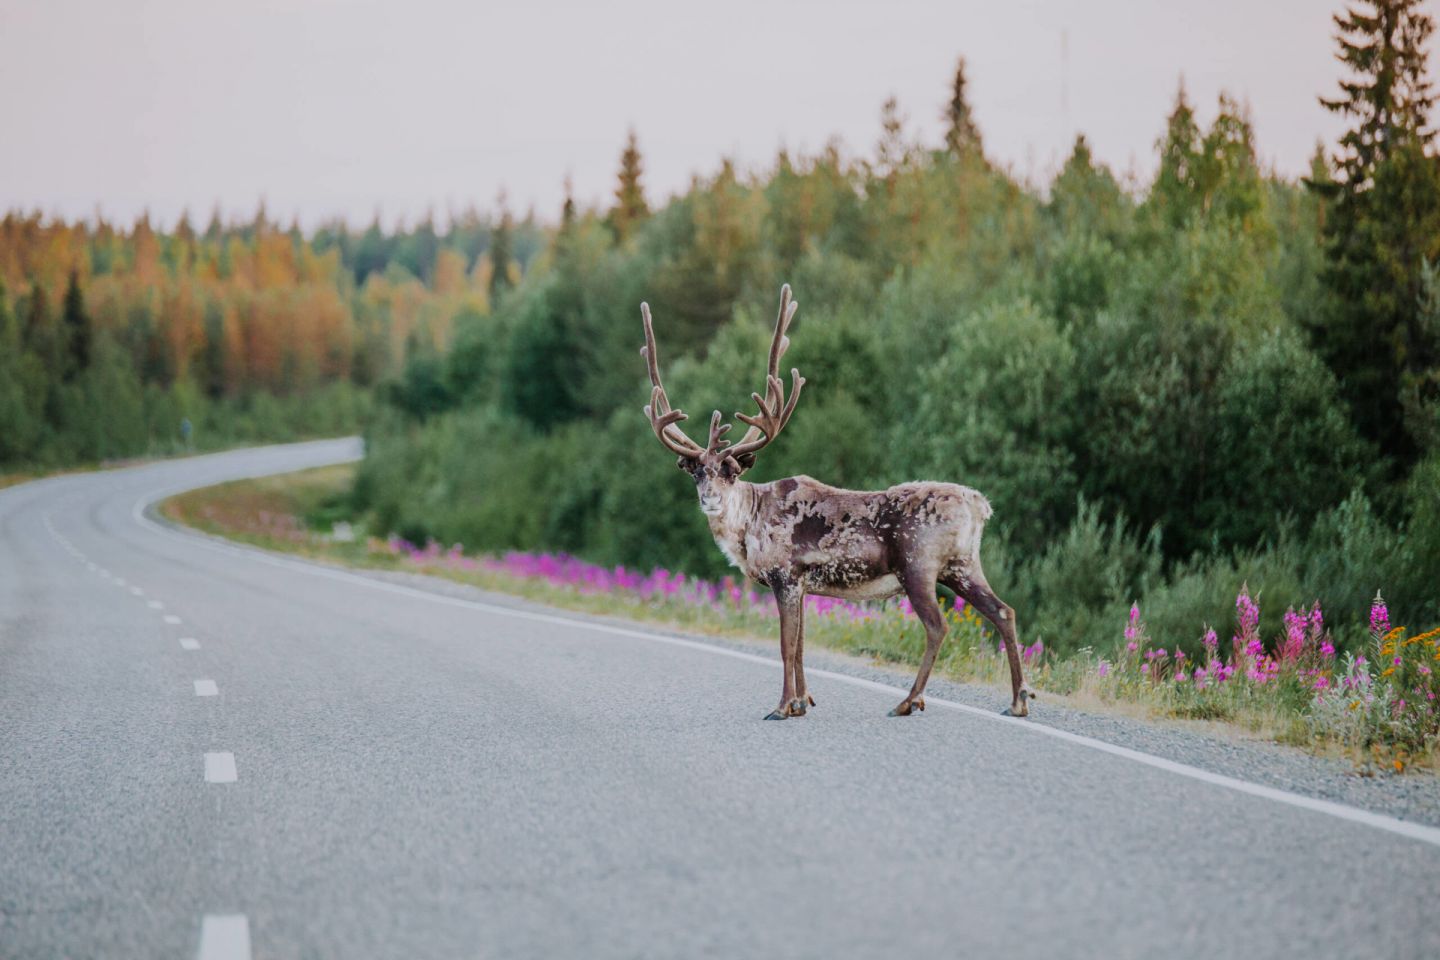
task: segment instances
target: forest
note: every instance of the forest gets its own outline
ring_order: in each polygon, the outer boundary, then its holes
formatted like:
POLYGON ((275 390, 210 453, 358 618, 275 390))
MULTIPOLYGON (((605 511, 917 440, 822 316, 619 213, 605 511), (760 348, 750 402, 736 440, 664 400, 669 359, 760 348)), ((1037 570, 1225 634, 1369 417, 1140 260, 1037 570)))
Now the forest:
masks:
POLYGON ((608 209, 579 210, 569 201, 551 242, 516 286, 453 323, 447 352, 421 345, 384 389, 353 498, 374 529, 477 551, 556 550, 604 563, 717 575, 725 571, 686 478, 648 430, 639 302, 650 302, 671 402, 697 417, 746 410, 760 388, 778 290, 788 281, 801 304, 786 360, 810 381, 793 422, 747 478, 758 482, 803 472, 840 487, 877 488, 922 477, 976 486, 995 506, 983 551, 989 579, 1022 617, 1022 632, 1054 651, 1111 647, 1137 599, 1155 636, 1199 651, 1204 626, 1229 624, 1241 586, 1267 601, 1263 633, 1276 633, 1284 607, 1321 601, 1341 642, 1359 642, 1372 598, 1381 590, 1398 622, 1440 617, 1440 276, 1440 192, 1425 47, 1432 25, 1417 4, 1400 0, 1370 19, 1353 13, 1337 18, 1338 90, 1317 92, 1350 128, 1339 144, 1318 144, 1308 176, 1290 179, 1263 167, 1246 107, 1230 95, 1201 111, 1180 85, 1169 117, 1157 117, 1157 170, 1148 183, 1129 183, 1095 160, 1083 134, 1049 184, 1028 183, 988 157, 960 63, 945 99, 945 141, 920 143, 895 101, 885 103, 875 145, 857 154, 836 143, 811 156, 781 152, 765 169, 746 172, 726 160, 653 209, 644 194, 642 154, 632 132, 608 209))
POLYGON ((1268 600, 1264 632, 1274 634, 1284 607, 1321 601, 1341 642, 1359 639, 1378 590, 1399 622, 1440 619, 1440 188, 1426 47, 1434 25, 1415 0, 1386 0, 1373 16, 1337 16, 1337 88, 1316 94, 1346 122, 1340 142, 1318 144, 1307 176, 1285 177, 1263 165, 1248 109, 1234 96, 1195 105, 1180 83, 1169 117, 1156 117, 1155 173, 1143 183, 1097 163, 1083 134, 1050 182, 1030 182, 990 156, 967 94, 964 61, 936 86, 944 140, 922 143, 898 102, 885 102, 874 144, 855 152, 836 140, 814 154, 783 151, 757 170, 723 159, 675 197, 651 202, 637 133, 624 144, 612 202, 585 210, 569 198, 555 221, 471 211, 393 228, 329 223, 309 233, 272 222, 262 205, 250 221, 128 227, 13 212, 0 221, 0 471, 364 430, 368 446, 349 505, 370 533, 481 551, 559 550, 599 563, 717 575, 725 572, 688 482, 648 429, 639 303, 651 304, 670 398, 694 416, 743 410, 760 387, 779 286, 789 282, 801 304, 787 358, 810 382, 793 422, 747 478, 759 482, 801 472, 842 487, 877 488, 924 477, 977 487, 995 507, 983 551, 989 580, 1051 651, 1107 646, 1137 599, 1157 637, 1198 649, 1204 626, 1229 623, 1240 587, 1268 600))
POLYGON ((161 232, 144 216, 126 232, 99 218, 71 223, 13 211, 0 220, 0 471, 36 470, 234 444, 354 433, 367 418, 376 384, 395 375, 408 355, 444 349, 456 320, 488 311, 495 291, 517 281, 546 238, 532 217, 517 223, 508 213, 483 218, 473 210, 453 218, 442 236, 430 218, 410 229, 383 230, 378 219, 359 235, 337 221, 307 236, 271 222, 262 206, 248 223, 225 223, 217 210, 202 233, 183 216, 171 232, 161 232))

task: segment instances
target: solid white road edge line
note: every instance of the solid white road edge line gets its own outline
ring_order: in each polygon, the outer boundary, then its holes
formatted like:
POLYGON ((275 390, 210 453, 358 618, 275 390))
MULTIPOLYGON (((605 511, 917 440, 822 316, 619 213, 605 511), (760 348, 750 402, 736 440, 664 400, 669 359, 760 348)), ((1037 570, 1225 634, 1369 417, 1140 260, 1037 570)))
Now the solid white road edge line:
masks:
MULTIPOLYGON (((587 621, 582 619, 523 610, 472 600, 448 596, 362 576, 345 570, 300 561, 163 525, 145 515, 145 509, 162 498, 193 488, 182 486, 149 493, 135 502, 131 517, 141 526, 165 536, 221 552, 243 556, 272 565, 438 603, 525 619, 666 644, 761 664, 776 670, 781 665, 777 660, 693 640, 587 621)), ((1440 829, 1231 777, 1053 727, 956 702, 927 696, 927 704, 968 714, 989 722, 1005 724, 1213 785, 1374 828, 1440 847, 1440 829)), ((909 691, 903 688, 827 670, 810 669, 807 674, 903 698, 909 691)))
POLYGON ((233 752, 206 752, 204 756, 205 778, 206 782, 217 783, 233 783, 238 779, 233 752))
POLYGON ((196 679, 193 683, 195 695, 199 697, 218 696, 218 688, 216 682, 211 679, 196 679))
POLYGON ((192 651, 200 649, 200 644, 195 638, 179 638, 179 644, 181 648, 188 651, 192 651))
POLYGON ((211 914, 203 916, 198 954, 198 960, 251 960, 251 949, 248 919, 244 914, 224 915, 211 914))
POLYGON ((181 623, 182 621, 180 617, 172 614, 165 614, 163 620, 166 624, 177 625, 181 623))

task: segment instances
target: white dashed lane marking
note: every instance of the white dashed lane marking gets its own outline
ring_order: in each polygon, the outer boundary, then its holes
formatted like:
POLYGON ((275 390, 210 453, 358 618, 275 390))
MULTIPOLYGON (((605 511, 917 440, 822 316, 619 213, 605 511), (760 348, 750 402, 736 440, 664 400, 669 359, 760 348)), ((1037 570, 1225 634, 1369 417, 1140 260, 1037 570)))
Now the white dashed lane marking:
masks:
POLYGON ((129 589, 131 593, 136 596, 143 596, 144 594, 143 589, 137 586, 133 586, 129 589))
POLYGON ((164 604, 160 601, 156 600, 149 600, 147 606, 151 609, 159 610, 164 608, 164 604))
POLYGON ((233 752, 208 752, 204 754, 205 768, 205 781, 213 783, 231 783, 237 781, 237 772, 233 752))
POLYGON ((174 625, 182 622, 181 618, 172 614, 168 614, 163 617, 165 623, 174 625))
POLYGON ((214 696, 218 695, 218 688, 216 682, 210 679, 198 679, 194 681, 194 687, 195 695, 201 697, 214 696))
POLYGON ((242 914, 226 915, 205 915, 202 921, 198 960, 250 960, 251 954, 250 936, 247 916, 242 914))
POLYGON ((179 644, 183 650, 192 651, 200 649, 200 645, 197 639, 187 637, 179 639, 179 644))

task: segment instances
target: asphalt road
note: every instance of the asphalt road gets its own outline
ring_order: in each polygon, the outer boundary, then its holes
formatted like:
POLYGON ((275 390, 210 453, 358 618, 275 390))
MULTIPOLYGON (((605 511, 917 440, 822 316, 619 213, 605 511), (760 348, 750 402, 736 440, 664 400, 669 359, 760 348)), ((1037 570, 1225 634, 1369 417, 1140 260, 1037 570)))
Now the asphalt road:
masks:
POLYGON ((1010 722, 938 706, 915 718, 887 719, 898 693, 829 674, 812 679, 818 706, 804 719, 762 722, 778 694, 778 663, 574 619, 519 614, 222 545, 147 521, 142 507, 164 492, 353 458, 351 441, 252 450, 36 482, 0 492, 0 957, 396 957, 1003 957, 1440 957, 1440 832, 1408 834, 1341 808, 1315 810, 1010 722))

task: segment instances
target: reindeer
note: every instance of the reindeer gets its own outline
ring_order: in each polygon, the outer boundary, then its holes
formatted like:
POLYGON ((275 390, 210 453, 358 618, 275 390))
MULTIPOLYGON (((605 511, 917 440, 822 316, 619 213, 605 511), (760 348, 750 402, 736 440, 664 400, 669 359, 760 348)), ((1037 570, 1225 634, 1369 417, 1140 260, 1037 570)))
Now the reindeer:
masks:
POLYGON ((815 702, 808 692, 803 669, 804 597, 808 593, 854 600, 880 600, 905 594, 926 630, 926 647, 911 691, 888 715, 904 717, 925 709, 923 692, 948 628, 937 599, 936 584, 943 584, 973 606, 1000 633, 1009 663, 1012 685, 1011 716, 1026 716, 1033 691, 1023 680, 1013 610, 994 594, 984 576, 978 555, 983 528, 992 511, 986 497, 970 487, 938 482, 911 482, 872 492, 840 490, 803 475, 757 485, 739 479, 788 424, 806 380, 793 368, 788 400, 779 373, 779 364, 790 343, 786 331, 798 306, 785 284, 770 351, 764 396, 752 392, 758 414, 735 414, 749 429, 734 447, 723 437, 731 428, 717 409, 712 415, 707 445, 701 447, 677 425, 688 417, 670 405, 660 377, 649 304, 641 304, 646 345, 642 349, 652 386, 651 402, 643 409, 659 442, 678 457, 677 466, 691 476, 716 543, 737 569, 774 592, 780 616, 780 643, 784 674, 780 704, 766 720, 803 716, 815 702))

